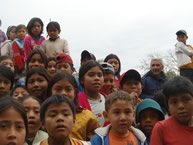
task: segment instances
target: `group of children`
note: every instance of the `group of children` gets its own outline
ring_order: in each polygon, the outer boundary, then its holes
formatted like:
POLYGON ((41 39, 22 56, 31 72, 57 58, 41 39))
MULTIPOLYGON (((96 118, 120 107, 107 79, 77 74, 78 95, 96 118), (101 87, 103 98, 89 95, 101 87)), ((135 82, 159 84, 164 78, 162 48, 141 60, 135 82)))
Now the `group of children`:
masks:
POLYGON ((81 53, 81 66, 77 75, 74 76, 75 69, 73 65, 73 61, 69 53, 67 41, 59 37, 60 27, 57 22, 50 22, 46 27, 49 37, 48 41, 42 36, 43 22, 38 18, 32 18, 28 24, 27 28, 23 25, 15 26, 16 38, 11 38, 12 28, 9 35, 11 49, 1 48, 1 52, 6 52, 0 58, 0 134, 1 138, 0 145, 75 145, 91 144, 94 145, 112 145, 116 144, 133 145, 163 145, 167 144, 174 145, 183 144, 188 145, 193 143, 193 85, 191 81, 184 77, 177 77, 169 81, 164 84, 163 90, 155 95, 152 99, 142 99, 142 88, 143 86, 141 76, 136 70, 131 69, 120 75, 121 63, 117 55, 113 54, 107 55, 103 62, 97 62, 95 56, 86 50, 81 53))

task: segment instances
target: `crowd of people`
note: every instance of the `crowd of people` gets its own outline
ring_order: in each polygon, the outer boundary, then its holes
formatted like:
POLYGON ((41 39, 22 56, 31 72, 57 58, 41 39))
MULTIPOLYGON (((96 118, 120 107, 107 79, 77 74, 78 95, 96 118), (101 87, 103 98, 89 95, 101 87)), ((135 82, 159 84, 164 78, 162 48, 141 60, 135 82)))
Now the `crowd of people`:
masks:
POLYGON ((153 58, 150 63, 150 69, 145 75, 141 77, 140 73, 134 69, 129 69, 121 75, 121 62, 118 56, 114 54, 109 54, 105 57, 103 62, 97 62, 95 55, 87 50, 82 51, 80 55, 81 65, 78 72, 75 73, 74 63, 70 55, 70 51, 67 40, 62 39, 59 35, 61 30, 58 22, 52 21, 48 23, 46 29, 49 37, 46 41, 42 35, 44 24, 41 19, 35 17, 30 20, 27 26, 21 24, 17 26, 9 26, 6 34, 0 29, 0 50, 1 54, 0 59, 0 134, 1 138, 0 145, 96 145, 183 145, 191 145, 193 142, 193 86, 192 82, 193 74, 193 48, 185 44, 188 37, 185 30, 180 30, 176 33, 178 41, 175 46, 179 69, 181 75, 169 80, 163 71, 164 66, 161 58, 153 58))

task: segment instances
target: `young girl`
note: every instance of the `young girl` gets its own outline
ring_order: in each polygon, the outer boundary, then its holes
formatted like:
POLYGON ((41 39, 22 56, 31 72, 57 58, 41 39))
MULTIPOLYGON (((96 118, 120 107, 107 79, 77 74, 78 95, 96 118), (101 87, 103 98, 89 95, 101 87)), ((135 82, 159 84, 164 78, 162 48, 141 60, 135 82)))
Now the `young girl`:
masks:
POLYGON ((46 69, 48 64, 48 61, 46 56, 45 53, 40 50, 36 49, 38 50, 33 50, 28 56, 26 65, 27 69, 28 72, 31 68, 36 67, 41 67, 46 69))
POLYGON ((40 111, 41 101, 37 98, 33 96, 27 95, 26 95, 19 99, 19 100, 22 104, 24 107, 27 115, 28 125, 28 132, 25 144, 23 145, 33 145, 47 138, 48 136, 46 132, 40 130, 42 124, 40 120, 40 111))
POLYGON ((51 79, 55 74, 56 72, 56 59, 54 57, 50 57, 49 59, 48 57, 48 63, 47 72, 51 79))
POLYGON ((0 99, 0 134, 1 138, 0 145, 12 145, 10 144, 17 145, 23 145, 25 141, 26 135, 28 131, 27 122, 27 118, 24 107, 15 99, 10 96, 6 96, 1 98, 0 99))
MULTIPOLYGON (((36 49, 37 50, 34 50, 29 54, 27 59, 26 66, 27 71, 28 71, 32 68, 37 67, 41 67, 46 69, 47 67, 47 58, 45 54, 40 50, 36 49)), ((20 78, 17 82, 17 84, 24 85, 25 85, 26 77, 24 77, 20 78)))
POLYGON ((114 68, 115 74, 115 79, 114 88, 119 88, 120 77, 121 65, 120 59, 119 59, 117 55, 113 54, 109 54, 104 60, 104 62, 110 63, 114 68))
POLYGON ((14 75, 12 71, 10 69, 3 65, 0 65, 0 98, 8 94, 12 87, 14 82, 14 75))
POLYGON ((27 72, 26 81, 26 86, 28 91, 31 95, 35 96, 41 100, 43 102, 47 97, 47 90, 49 81, 49 77, 45 69, 41 67, 36 67, 31 69, 29 69, 31 70, 27 72))
POLYGON ((18 78, 21 77, 24 70, 24 52, 23 41, 26 35, 27 31, 26 27, 24 26, 26 25, 18 25, 16 28, 16 38, 12 41, 13 55, 13 59, 15 68, 15 72, 18 78))
POLYGON ((74 102, 76 109, 76 114, 75 125, 73 129, 72 128, 72 133, 70 134, 70 138, 71 137, 82 140, 90 140, 95 133, 94 134, 94 130, 100 126, 96 117, 93 113, 86 109, 81 108, 78 103, 77 93, 78 89, 78 87, 75 79, 73 76, 66 72, 61 72, 59 73, 58 73, 51 79, 49 83, 48 92, 49 96, 52 95, 60 94, 64 95, 68 97, 74 102))
POLYGON ((0 56, 0 64, 1 64, 7 67, 14 73, 14 64, 12 58, 9 56, 0 56))
POLYGON ((43 31, 43 25, 44 27, 42 20, 39 18, 33 17, 35 18, 32 18, 29 22, 27 26, 28 34, 30 34, 26 36, 24 40, 24 62, 26 62, 28 55, 32 52, 30 51, 34 50, 38 49, 40 45, 45 39, 42 35, 41 37, 41 35, 43 31))
POLYGON ((13 97, 18 99, 24 96, 25 95, 29 95, 29 94, 26 87, 21 85, 16 85, 12 90, 10 95, 13 97))
POLYGON ((103 74, 103 70, 99 63, 95 61, 91 60, 81 66, 79 72, 79 80, 80 84, 84 87, 84 91, 78 94, 79 105, 82 106, 82 107, 92 111, 97 117, 101 126, 103 126, 104 122, 103 112, 105 109, 105 104, 104 106, 105 100, 105 96, 100 93, 99 92, 103 84, 104 80, 103 74))
POLYGON ((49 40, 46 40, 41 44, 40 49, 46 54, 48 58, 51 57, 56 57, 58 54, 59 53, 69 54, 68 44, 66 40, 60 38, 59 35, 61 31, 60 26, 58 22, 50 22, 47 26, 47 31, 49 38, 49 40))
POLYGON ((16 26, 9 26, 7 30, 7 33, 6 34, 8 38, 8 40, 4 41, 1 45, 1 54, 2 56, 5 55, 12 57, 13 57, 13 51, 11 42, 16 38, 16 33, 15 32, 16 26))

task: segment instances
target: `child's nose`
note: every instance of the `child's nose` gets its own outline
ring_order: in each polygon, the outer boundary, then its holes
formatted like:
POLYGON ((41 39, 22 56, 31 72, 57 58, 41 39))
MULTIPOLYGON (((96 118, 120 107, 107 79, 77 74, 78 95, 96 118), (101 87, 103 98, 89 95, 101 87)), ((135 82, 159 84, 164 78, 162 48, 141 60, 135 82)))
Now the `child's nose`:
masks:
POLYGON ((12 139, 10 140, 16 139, 16 131, 14 126, 11 126, 8 134, 8 139, 12 139))

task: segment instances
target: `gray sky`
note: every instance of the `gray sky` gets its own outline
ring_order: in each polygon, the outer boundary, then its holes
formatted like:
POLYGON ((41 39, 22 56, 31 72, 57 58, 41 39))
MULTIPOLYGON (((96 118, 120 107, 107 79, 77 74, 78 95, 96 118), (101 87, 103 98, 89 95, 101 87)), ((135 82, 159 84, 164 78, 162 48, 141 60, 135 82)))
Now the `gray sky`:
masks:
MULTIPOLYGON (((138 65, 140 64, 140 60, 146 58, 148 54, 152 54, 157 53, 163 55, 170 49, 174 49, 174 45, 176 42, 176 31, 180 29, 185 29, 189 35, 188 43, 193 45, 193 20, 192 16, 193 12, 193 1, 191 0, 137 0, 76 0, 35 0, 31 1, 25 0, 7 0, 5 1, 1 0, 1 14, 0 18, 2 21, 2 30, 6 31, 6 30, 9 25, 27 24, 32 17, 38 17, 42 19, 46 28, 50 18, 53 21, 59 22, 61 29, 60 37, 65 39, 69 42, 70 53, 75 65, 75 67, 78 71, 80 64, 80 55, 83 50, 86 49, 90 52, 94 53, 97 59, 104 59, 108 54, 112 53, 116 54, 120 58, 122 67, 122 72, 132 68, 139 70, 138 65)), ((44 29, 44 37, 48 34, 44 29)))

